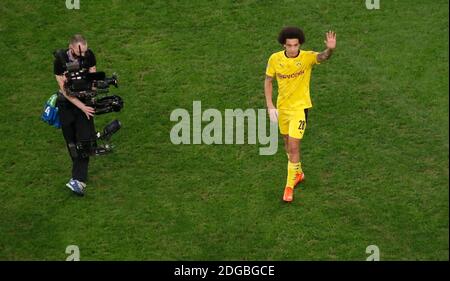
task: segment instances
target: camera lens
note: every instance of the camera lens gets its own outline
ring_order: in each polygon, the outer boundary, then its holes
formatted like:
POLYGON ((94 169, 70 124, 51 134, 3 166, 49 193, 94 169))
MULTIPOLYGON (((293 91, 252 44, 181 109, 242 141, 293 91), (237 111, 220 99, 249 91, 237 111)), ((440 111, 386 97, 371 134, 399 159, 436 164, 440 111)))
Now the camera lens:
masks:
POLYGON ((119 120, 115 120, 110 123, 104 128, 103 134, 105 137, 109 137, 113 134, 117 132, 121 127, 121 124, 119 120))

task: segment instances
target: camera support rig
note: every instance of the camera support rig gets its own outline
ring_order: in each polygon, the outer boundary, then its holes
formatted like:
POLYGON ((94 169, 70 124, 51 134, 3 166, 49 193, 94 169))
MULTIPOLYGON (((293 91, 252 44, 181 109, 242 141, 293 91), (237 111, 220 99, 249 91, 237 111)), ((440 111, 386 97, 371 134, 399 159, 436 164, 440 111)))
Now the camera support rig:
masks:
MULTIPOLYGON (((87 106, 92 106, 95 110, 95 115, 99 115, 114 112, 119 112, 123 107, 123 101, 121 97, 117 95, 108 95, 111 84, 118 89, 118 80, 115 74, 110 77, 106 77, 105 72, 90 72, 82 67, 83 63, 81 58, 77 60, 66 63, 63 57, 63 50, 53 52, 57 59, 63 60, 66 66, 67 72, 65 73, 66 81, 64 87, 68 95, 80 98, 84 100, 87 106)), ((72 157, 88 157, 91 155, 103 155, 112 152, 113 147, 110 143, 111 136, 121 128, 121 124, 119 120, 114 120, 106 125, 102 132, 96 132, 95 139, 81 141, 76 144, 72 143, 68 144, 69 150, 72 157), (98 146, 97 141, 100 141, 102 144, 98 146)))

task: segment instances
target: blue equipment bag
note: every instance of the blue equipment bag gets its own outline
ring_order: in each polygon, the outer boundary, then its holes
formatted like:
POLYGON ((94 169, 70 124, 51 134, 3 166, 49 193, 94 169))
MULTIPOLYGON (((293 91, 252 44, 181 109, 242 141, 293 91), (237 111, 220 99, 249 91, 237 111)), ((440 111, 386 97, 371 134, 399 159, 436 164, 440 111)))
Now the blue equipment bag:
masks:
POLYGON ((61 126, 59 116, 59 112, 58 107, 56 107, 57 94, 53 94, 46 102, 44 105, 44 108, 40 119, 52 126, 59 129, 61 126))

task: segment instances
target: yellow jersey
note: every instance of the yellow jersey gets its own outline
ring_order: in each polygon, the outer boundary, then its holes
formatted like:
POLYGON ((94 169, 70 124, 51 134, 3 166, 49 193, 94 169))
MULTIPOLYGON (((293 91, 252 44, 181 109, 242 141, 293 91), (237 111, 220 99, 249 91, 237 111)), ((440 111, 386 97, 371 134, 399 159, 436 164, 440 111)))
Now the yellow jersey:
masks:
POLYGON ((294 58, 288 58, 284 50, 272 54, 269 59, 266 70, 266 75, 272 77, 276 76, 278 87, 277 108, 283 110, 288 110, 297 111, 312 107, 310 96, 310 80, 312 67, 316 64, 320 64, 317 59, 318 52, 300 50, 299 55, 294 58))

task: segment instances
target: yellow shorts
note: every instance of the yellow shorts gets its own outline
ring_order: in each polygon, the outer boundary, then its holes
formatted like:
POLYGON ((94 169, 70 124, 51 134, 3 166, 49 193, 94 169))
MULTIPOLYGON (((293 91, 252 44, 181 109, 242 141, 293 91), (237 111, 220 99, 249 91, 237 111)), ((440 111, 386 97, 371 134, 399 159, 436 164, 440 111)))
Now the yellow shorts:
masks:
POLYGON ((306 128, 307 119, 308 113, 308 109, 301 110, 295 111, 291 111, 279 109, 278 114, 279 130, 282 135, 288 135, 291 137, 298 139, 302 139, 306 128))

